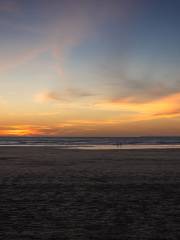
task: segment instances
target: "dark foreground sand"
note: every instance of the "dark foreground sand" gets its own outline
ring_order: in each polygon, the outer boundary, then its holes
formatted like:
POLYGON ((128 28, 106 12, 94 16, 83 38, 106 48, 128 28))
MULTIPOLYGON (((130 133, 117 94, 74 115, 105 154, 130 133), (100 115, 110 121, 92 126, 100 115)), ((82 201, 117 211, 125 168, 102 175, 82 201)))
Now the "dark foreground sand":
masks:
POLYGON ((140 240, 153 239, 169 240, 174 239, 180 239, 180 150, 119 150, 97 151, 73 150, 61 150, 57 148, 49 147, 0 147, 0 239, 8 239, 12 240, 27 239, 52 239, 85 240, 89 239, 94 240, 136 239, 140 240))

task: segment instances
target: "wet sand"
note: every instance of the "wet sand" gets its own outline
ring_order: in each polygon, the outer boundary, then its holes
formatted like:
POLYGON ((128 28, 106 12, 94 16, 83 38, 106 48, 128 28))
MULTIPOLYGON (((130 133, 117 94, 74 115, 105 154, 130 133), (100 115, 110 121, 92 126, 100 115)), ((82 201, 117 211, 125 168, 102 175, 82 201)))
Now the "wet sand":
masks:
POLYGON ((73 240, 79 239, 86 240, 136 239, 140 240, 153 239, 169 240, 180 239, 180 226, 179 222, 180 216, 180 150, 176 149, 146 150, 97 150, 93 151, 83 150, 64 150, 53 147, 0 147, 0 239, 9 239, 13 240, 20 239, 62 239, 73 240))

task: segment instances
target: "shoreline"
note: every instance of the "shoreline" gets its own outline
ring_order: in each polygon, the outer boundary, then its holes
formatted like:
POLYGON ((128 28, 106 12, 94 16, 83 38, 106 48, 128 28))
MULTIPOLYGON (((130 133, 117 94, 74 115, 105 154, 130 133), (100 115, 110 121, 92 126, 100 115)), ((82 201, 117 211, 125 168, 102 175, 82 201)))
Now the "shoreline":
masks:
POLYGON ((115 144, 109 145, 111 144, 107 145, 90 145, 92 144, 84 145, 70 145, 50 144, 2 144, 4 145, 0 145, 0 148, 13 147, 11 148, 18 147, 25 147, 25 148, 29 147, 42 148, 42 147, 47 148, 57 148, 61 150, 89 150, 93 151, 110 150, 159 150, 163 150, 180 149, 180 144, 129 144, 113 145, 115 144))

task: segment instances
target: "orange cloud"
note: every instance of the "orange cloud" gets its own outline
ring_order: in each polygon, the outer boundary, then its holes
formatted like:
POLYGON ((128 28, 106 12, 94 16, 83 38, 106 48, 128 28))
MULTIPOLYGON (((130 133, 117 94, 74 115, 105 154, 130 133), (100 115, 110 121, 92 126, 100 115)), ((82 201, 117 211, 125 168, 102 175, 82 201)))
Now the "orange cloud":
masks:
POLYGON ((26 125, 11 125, 13 126, 8 126, 5 128, 4 129, 0 129, 0 135, 3 136, 28 136, 35 135, 39 132, 37 130, 30 126, 26 125))
POLYGON ((113 127, 119 125, 119 121, 107 120, 90 120, 76 119, 74 120, 69 120, 60 122, 53 125, 54 124, 48 125, 35 125, 37 124, 27 125, 22 124, 16 125, 11 125, 3 127, 0 128, 0 136, 53 136, 74 136, 92 133, 96 133, 98 129, 100 129, 104 127, 113 127))
POLYGON ((117 99, 116 100, 104 101, 100 102, 95 105, 97 108, 121 111, 127 110, 128 111, 134 111, 134 117, 131 118, 133 119, 127 119, 127 122, 128 121, 149 120, 154 119, 167 117, 170 118, 180 114, 180 110, 179 106, 180 100, 180 93, 176 93, 178 94, 173 94, 168 96, 159 98, 159 99, 147 102, 134 102, 132 97, 117 99))
MULTIPOLYGON (((164 132, 167 132, 166 128, 168 123, 175 121, 175 117, 180 115, 180 110, 179 106, 180 98, 180 93, 178 93, 149 102, 142 103, 142 102, 135 103, 130 99, 111 101, 103 101, 94 105, 92 108, 86 109, 86 115, 83 108, 78 113, 79 104, 75 103, 72 108, 68 108, 69 115, 63 118, 56 110, 51 112, 37 113, 36 117, 40 115, 49 117, 44 117, 31 121, 29 115, 22 119, 18 118, 18 115, 14 117, 13 122, 12 119, 8 123, 6 118, 6 126, 3 121, 3 125, 6 127, 0 127, 0 135, 19 136, 38 136, 42 135, 55 136, 57 135, 62 136, 71 136, 84 135, 88 136, 103 135, 111 135, 111 133, 115 135, 128 133, 141 134, 145 133, 151 126, 152 132, 162 128, 164 132), (18 124, 19 121, 24 122, 28 122, 31 124, 18 124), (16 121, 17 125, 13 125, 14 121, 16 121), (54 119, 54 114, 58 116, 54 119)), ((46 97, 48 100, 55 96, 48 95, 46 97)), ((178 128, 178 122, 177 126, 173 126, 172 129, 178 128)))

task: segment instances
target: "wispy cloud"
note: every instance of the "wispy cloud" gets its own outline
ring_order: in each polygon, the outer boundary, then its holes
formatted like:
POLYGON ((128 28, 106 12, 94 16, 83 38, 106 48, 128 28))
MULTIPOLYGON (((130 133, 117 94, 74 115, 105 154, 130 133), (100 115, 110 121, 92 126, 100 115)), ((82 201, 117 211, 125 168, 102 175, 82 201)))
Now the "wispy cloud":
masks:
MULTIPOLYGON (((54 63, 57 74, 64 75, 64 69, 63 65, 65 59, 71 50, 82 42, 91 38, 96 34, 99 27, 110 18, 115 17, 115 15, 124 17, 128 15, 133 4, 133 0, 129 0, 127 4, 115 0, 113 1, 99 1, 98 3, 95 1, 63 1, 61 2, 56 0, 51 3, 48 1, 39 1, 37 6, 35 18, 36 24, 32 23, 33 21, 22 23, 22 21, 18 21, 14 22, 13 20, 2 19, 1 24, 4 24, 11 31, 18 33, 20 41, 21 42, 20 34, 24 35, 24 31, 31 38, 37 38, 37 43, 40 37, 40 43, 38 43, 34 46, 28 46, 23 53, 20 51, 15 55, 11 54, 10 59, 7 63, 2 55, 2 61, 0 58, 0 71, 13 68, 19 65, 26 63, 31 59, 35 58, 42 53, 42 45, 43 47, 43 51, 51 53, 54 59, 54 63), (43 17, 43 22, 40 21, 39 16, 43 17)), ((22 12, 29 14, 28 10, 22 7, 26 6, 19 1, 5 0, 0 1, 0 11, 5 10, 10 11, 21 7, 22 12)))
POLYGON ((49 90, 41 92, 35 95, 34 99, 39 102, 43 102, 54 101, 70 102, 74 100, 84 98, 93 96, 94 95, 90 92, 77 88, 68 88, 62 91, 49 91, 49 90))
POLYGON ((24 51, 23 53, 20 53, 13 57, 6 60, 4 59, 0 59, 0 72, 8 71, 17 67, 17 66, 25 64, 37 57, 39 55, 46 51, 47 49, 46 47, 42 47, 40 48, 36 48, 24 51))
POLYGON ((113 60, 109 63, 105 58, 104 65, 98 67, 97 71, 100 77, 100 81, 102 85, 102 88, 106 95, 110 97, 114 101, 128 100, 130 102, 150 102, 154 100, 180 92, 180 85, 179 68, 171 63, 165 63, 158 61, 154 60, 154 61, 146 59, 145 60, 136 58, 127 55, 131 53, 124 53, 123 57, 113 60))

